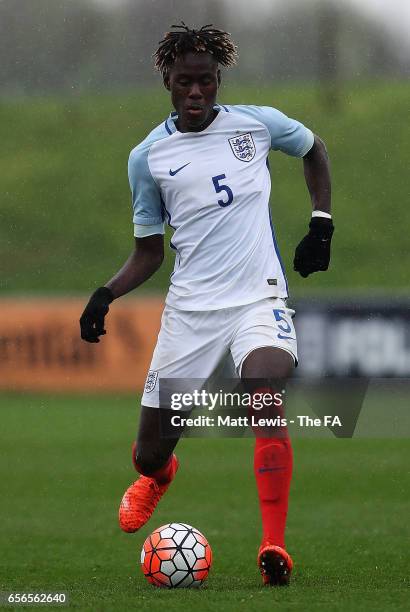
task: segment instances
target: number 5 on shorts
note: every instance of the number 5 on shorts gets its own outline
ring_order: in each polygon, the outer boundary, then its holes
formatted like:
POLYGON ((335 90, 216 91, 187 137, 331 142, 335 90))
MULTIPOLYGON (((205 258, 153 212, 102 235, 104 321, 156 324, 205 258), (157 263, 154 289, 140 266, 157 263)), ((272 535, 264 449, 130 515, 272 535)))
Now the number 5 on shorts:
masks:
POLYGON ((279 322, 278 329, 282 331, 284 333, 290 333, 292 329, 292 328, 287 319, 286 320, 286 315, 285 310, 281 309, 273 309, 273 313, 276 321, 279 322))

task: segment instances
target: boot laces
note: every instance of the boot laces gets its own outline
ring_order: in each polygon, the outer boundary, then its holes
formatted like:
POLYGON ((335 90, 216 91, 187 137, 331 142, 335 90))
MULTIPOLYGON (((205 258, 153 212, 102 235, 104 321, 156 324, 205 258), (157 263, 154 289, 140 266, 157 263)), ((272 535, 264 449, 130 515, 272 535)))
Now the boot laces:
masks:
POLYGON ((161 497, 160 491, 156 481, 152 478, 141 476, 136 483, 134 498, 133 500, 138 508, 138 510, 146 515, 150 515, 158 503, 161 497))

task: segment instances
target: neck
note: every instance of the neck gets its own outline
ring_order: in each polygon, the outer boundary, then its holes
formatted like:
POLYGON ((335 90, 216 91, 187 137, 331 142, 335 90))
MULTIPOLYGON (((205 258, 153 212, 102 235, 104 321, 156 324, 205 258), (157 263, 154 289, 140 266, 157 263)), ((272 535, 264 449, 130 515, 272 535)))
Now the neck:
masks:
POLYGON ((199 132, 205 130, 213 121, 217 117, 218 111, 212 108, 212 111, 205 121, 201 124, 197 125, 191 125, 186 121, 185 121, 179 117, 178 118, 175 123, 176 126, 179 132, 199 132))

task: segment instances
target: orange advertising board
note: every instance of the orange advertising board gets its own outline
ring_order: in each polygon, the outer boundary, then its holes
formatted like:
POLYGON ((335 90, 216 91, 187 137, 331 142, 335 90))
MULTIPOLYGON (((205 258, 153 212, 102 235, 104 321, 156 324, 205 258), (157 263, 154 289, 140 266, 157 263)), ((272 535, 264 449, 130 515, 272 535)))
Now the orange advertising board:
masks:
POLYGON ((135 391, 143 388, 146 376, 159 330, 162 311, 164 305, 162 299, 124 299, 112 304, 106 320, 106 334, 97 345, 81 341, 78 322, 87 299, 60 299, 0 300, 0 390, 76 391, 135 391))

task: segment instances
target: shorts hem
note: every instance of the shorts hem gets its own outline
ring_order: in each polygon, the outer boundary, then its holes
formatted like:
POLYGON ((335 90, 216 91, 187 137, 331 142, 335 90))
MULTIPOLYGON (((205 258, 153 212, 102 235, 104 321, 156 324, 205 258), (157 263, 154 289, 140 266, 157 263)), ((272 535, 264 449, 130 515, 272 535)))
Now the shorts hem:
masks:
POLYGON ((278 348, 290 354, 294 361, 295 369, 298 365, 298 359, 296 355, 289 349, 284 347, 283 345, 270 343, 271 344, 264 344, 256 346, 249 350, 242 358, 238 366, 235 366, 238 374, 239 378, 241 378, 241 372, 243 364, 246 358, 254 351, 260 348, 270 347, 274 348, 278 348))
POLYGON ((159 400, 156 404, 155 402, 155 400, 153 404, 149 401, 144 401, 144 396, 141 400, 141 406, 149 408, 159 408, 159 400))

